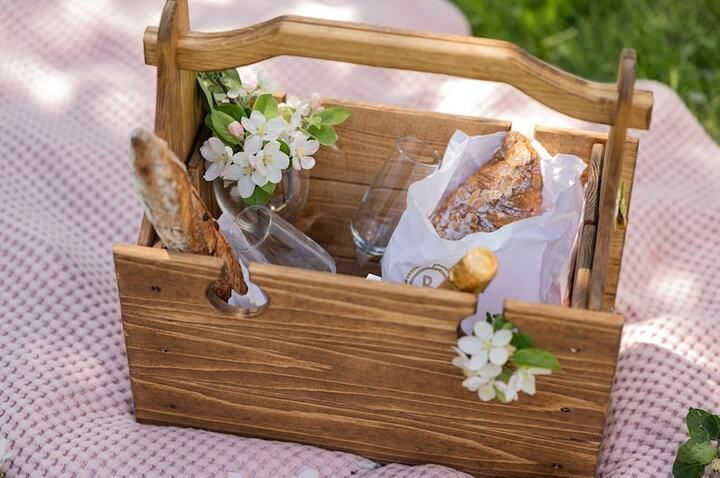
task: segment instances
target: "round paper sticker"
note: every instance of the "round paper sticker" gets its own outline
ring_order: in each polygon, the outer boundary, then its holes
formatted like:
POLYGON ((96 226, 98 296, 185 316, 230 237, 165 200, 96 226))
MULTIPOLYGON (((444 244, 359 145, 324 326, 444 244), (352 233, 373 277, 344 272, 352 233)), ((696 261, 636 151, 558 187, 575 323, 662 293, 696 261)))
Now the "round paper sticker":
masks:
POLYGON ((426 287, 437 287, 448 277, 448 268, 440 264, 431 264, 433 265, 417 266, 411 269, 405 276, 405 284, 426 287))

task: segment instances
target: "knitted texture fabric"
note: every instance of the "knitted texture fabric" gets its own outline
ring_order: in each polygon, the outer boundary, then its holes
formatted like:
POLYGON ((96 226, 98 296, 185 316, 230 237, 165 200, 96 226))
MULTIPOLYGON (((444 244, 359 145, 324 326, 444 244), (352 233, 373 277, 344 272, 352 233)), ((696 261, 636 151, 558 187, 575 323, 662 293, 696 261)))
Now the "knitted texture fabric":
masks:
MULTIPOLYGON (((318 477, 442 477, 467 476, 439 466, 379 465, 361 457, 297 444, 251 439, 197 430, 135 423, 111 250, 112 243, 135 241, 142 211, 131 184, 128 157, 129 131, 136 126, 153 127, 155 70, 143 64, 142 35, 145 25, 157 25, 163 3, 158 0, 55 1, 0 2, 0 309, 0 434, 9 440, 8 477, 224 476, 235 471, 245 478, 296 477, 313 469, 318 477)), ((683 419, 689 405, 720 411, 720 333, 717 326, 720 309, 720 195, 720 151, 671 89, 649 81, 638 85, 656 92, 652 130, 642 134, 617 307, 626 321, 598 475, 606 477, 669 476, 675 448, 685 438, 683 419)), ((537 123, 562 127, 599 128, 553 112, 509 86, 442 76, 295 58, 277 58, 262 64, 289 93, 322 95, 511 120, 523 131, 537 123)), ((281 14, 290 13, 465 35, 470 30, 461 14, 444 0, 414 1, 411 9, 402 1, 287 0, 199 1, 190 1, 192 27, 199 30, 221 30, 244 26, 281 14)))

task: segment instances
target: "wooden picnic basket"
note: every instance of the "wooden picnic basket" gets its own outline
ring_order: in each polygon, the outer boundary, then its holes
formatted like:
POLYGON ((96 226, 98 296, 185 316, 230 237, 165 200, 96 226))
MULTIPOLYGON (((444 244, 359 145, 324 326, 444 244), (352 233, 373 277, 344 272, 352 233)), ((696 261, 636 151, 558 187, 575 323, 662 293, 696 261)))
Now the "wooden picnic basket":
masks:
POLYGON ((269 306, 258 314, 243 313, 208 297, 206 291, 221 273, 222 261, 214 257, 169 252, 156 246, 152 226, 144 220, 138 245, 115 245, 114 254, 136 416, 143 423, 189 426, 262 438, 292 441, 356 453, 381 462, 439 463, 479 476, 592 476, 596 468, 620 341, 622 318, 613 312, 639 140, 626 136, 628 128, 648 129, 653 101, 651 92, 634 89, 635 53, 623 51, 616 85, 586 81, 549 66, 508 42, 458 36, 430 34, 298 17, 281 17, 244 29, 215 33, 191 32, 186 0, 167 0, 159 28, 149 27, 144 35, 145 63, 157 66, 156 132, 180 158, 185 158, 194 183, 208 204, 213 204, 211 187, 201 179, 203 164, 197 145, 203 125, 195 72, 220 70, 287 55, 446 74, 509 83, 550 107, 576 118, 611 126, 608 134, 537 126, 535 136, 550 153, 572 153, 588 162, 586 209, 577 253, 570 307, 510 301, 503 306, 506 317, 559 357, 563 371, 540 379, 537 395, 513 403, 483 402, 462 387, 462 373, 451 365, 458 321, 474 312, 476 297, 468 293, 370 281, 341 274, 349 270, 355 254, 348 223, 364 191, 399 136, 412 135, 428 142, 441 151, 457 128, 473 136, 511 129, 510 122, 335 100, 353 113, 339 129, 338 149, 318 152, 306 206, 295 224, 334 255, 340 275, 251 263, 250 276, 269 296, 269 306))

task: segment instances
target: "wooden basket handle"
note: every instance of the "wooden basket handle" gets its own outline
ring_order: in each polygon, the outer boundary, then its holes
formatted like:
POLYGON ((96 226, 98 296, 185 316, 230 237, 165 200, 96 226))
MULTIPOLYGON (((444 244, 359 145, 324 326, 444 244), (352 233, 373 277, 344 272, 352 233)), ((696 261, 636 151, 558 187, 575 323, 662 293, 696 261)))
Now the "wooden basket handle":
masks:
MULTIPOLYGON (((177 34, 176 60, 179 70, 214 71, 250 64, 281 55, 307 57, 375 66, 453 75, 482 80, 504 82, 514 86, 547 106, 575 118, 608 125, 614 123, 618 102, 618 93, 615 85, 588 81, 570 74, 541 61, 510 42, 453 35, 432 34, 346 22, 332 21, 294 16, 281 16, 263 23, 233 31, 207 33, 188 31, 177 34)), ((628 127, 645 129, 649 127, 653 100, 651 91, 636 91, 629 116, 628 127)), ((158 27, 147 27, 144 37, 145 62, 150 65, 158 65, 158 27)))

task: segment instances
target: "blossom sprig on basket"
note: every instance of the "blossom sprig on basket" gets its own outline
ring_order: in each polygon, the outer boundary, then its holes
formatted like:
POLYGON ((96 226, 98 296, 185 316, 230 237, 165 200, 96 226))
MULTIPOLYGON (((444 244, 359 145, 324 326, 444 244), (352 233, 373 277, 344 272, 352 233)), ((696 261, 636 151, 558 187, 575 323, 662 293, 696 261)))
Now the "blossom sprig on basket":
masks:
POLYGON ((205 124, 214 134, 201 146, 200 153, 206 161, 205 180, 211 181, 222 178, 227 186, 232 186, 247 205, 267 204, 281 179, 282 175, 291 170, 312 169, 315 164, 314 155, 321 146, 334 146, 337 140, 335 126, 345 121, 351 115, 347 109, 339 107, 323 108, 318 95, 314 94, 305 99, 289 96, 285 102, 278 103, 273 94, 278 87, 266 72, 260 71, 255 78, 247 78, 244 82, 236 69, 230 69, 225 71, 201 73, 198 78, 203 106, 206 112, 205 124))
POLYGON ((462 385, 469 391, 476 392, 481 400, 486 401, 497 399, 504 403, 519 400, 519 391, 533 396, 536 391, 536 376, 549 374, 561 368, 556 357, 550 352, 534 348, 534 341, 529 335, 521 333, 514 324, 506 320, 502 314, 487 314, 486 320, 476 323, 471 334, 459 338, 454 349, 458 355, 453 361, 453 365, 463 370, 465 378, 462 385))
POLYGON ((700 478, 706 475, 707 466, 714 472, 712 476, 720 475, 720 416, 698 408, 690 408, 686 416, 686 423, 688 431, 689 439, 681 444, 678 448, 672 471, 674 478, 700 478))

